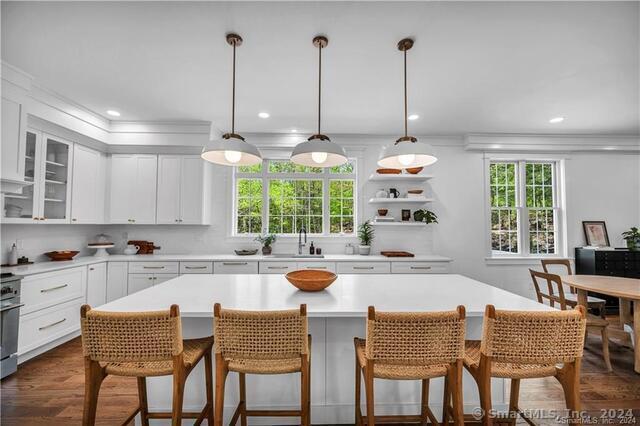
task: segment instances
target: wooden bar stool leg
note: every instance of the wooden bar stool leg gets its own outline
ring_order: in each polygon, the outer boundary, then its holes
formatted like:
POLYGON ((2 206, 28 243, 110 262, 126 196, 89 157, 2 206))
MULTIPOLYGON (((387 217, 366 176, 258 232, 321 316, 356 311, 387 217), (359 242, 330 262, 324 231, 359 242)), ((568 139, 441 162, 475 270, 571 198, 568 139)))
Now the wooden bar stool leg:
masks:
POLYGON ((421 425, 426 426, 428 422, 428 410, 429 390, 429 386, 430 382, 429 379, 423 379, 421 382, 421 415, 420 413, 421 421, 421 425))
POLYGON ((570 412, 570 417, 578 414, 581 409, 580 396, 580 384, 579 380, 580 364, 580 359, 579 359, 572 363, 565 363, 562 369, 559 370, 556 376, 563 388, 567 408, 570 412))
POLYGON ((374 402, 374 370, 372 361, 367 361, 365 368, 365 385, 366 401, 367 421, 367 425, 375 425, 374 402))
POLYGON ((518 415, 519 410, 518 406, 520 383, 520 379, 511 379, 510 399, 509 406, 509 415, 512 419, 512 423, 515 425, 518 415))
POLYGON ((210 350, 205 353, 204 357, 205 369, 205 384, 206 388, 207 408, 207 421, 209 426, 213 426, 214 422, 214 412, 213 389, 212 362, 212 356, 210 350))
POLYGON ((239 380, 240 406, 240 412, 241 426, 247 426, 247 417, 246 413, 247 409, 246 402, 246 375, 243 373, 238 373, 239 380))
POLYGON ((451 396, 450 381, 447 374, 443 379, 444 386, 443 399, 443 407, 442 424, 443 426, 448 425, 449 421, 451 402, 451 396))
POLYGON ((173 377, 173 391, 172 422, 172 426, 182 426, 182 410, 184 394, 184 388, 186 380, 186 376, 185 372, 183 368, 179 368, 176 370, 174 370, 173 377))
POLYGON ((223 419, 224 399, 225 383, 228 372, 226 363, 225 362, 220 354, 216 354, 216 367, 215 400, 215 411, 214 426, 222 426, 223 419))
POLYGON ((450 382, 449 386, 453 405, 453 418, 455 426, 463 426, 464 422, 464 410, 462 392, 462 360, 458 360, 454 365, 455 367, 450 368, 449 372, 450 378, 450 382))
POLYGON ((146 377, 137 377, 138 392, 139 400, 139 407, 140 411, 141 423, 144 426, 149 426, 148 413, 147 388, 146 390, 146 377))
POLYGON ((361 407, 360 409, 361 401, 361 384, 362 376, 361 369, 356 353, 355 362, 355 424, 358 426, 362 424, 361 413, 361 407))
POLYGON ((612 371, 612 368, 610 358, 609 349, 608 328, 606 327, 602 327, 601 331, 602 345, 603 356, 605 364, 607 371, 612 371))
POLYGON ((309 376, 309 366, 308 359, 306 355, 302 357, 301 376, 301 422, 302 426, 307 426, 310 424, 309 401, 309 396, 310 394, 309 389, 310 385, 309 376))
POLYGON ((485 358, 484 355, 481 355, 477 382, 478 382, 480 401, 483 416, 482 421, 483 426, 492 426, 493 424, 492 414, 491 387, 491 375, 490 371, 491 365, 490 361, 485 358))
POLYGON ((93 426, 95 423, 99 391, 103 380, 106 376, 103 368, 101 368, 98 362, 85 358, 85 390, 82 426, 93 426))

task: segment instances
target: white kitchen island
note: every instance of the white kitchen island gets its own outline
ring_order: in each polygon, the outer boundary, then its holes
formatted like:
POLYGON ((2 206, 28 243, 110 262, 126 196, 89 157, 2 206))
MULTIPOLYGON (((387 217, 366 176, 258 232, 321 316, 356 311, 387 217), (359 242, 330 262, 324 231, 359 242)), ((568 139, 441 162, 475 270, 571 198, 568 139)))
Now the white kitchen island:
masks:
MULTIPOLYGON (((480 339, 484 307, 491 303, 499 309, 526 310, 547 310, 552 309, 534 301, 457 274, 406 275, 401 274, 341 275, 327 290, 316 293, 301 292, 287 282, 283 275, 185 275, 101 306, 100 311, 138 311, 167 309, 172 304, 179 305, 183 321, 184 338, 199 337, 212 334, 213 303, 217 302, 226 308, 253 310, 292 309, 306 302, 309 319, 309 332, 313 335, 312 358, 312 423, 330 424, 354 422, 354 359, 353 336, 364 337, 367 306, 374 305, 378 311, 432 311, 453 309, 458 305, 465 305, 467 314, 467 338, 480 339)), ((294 407, 299 404, 299 373, 279 376, 247 376, 247 406, 258 408, 277 408, 294 407)), ((376 385, 376 412, 382 414, 419 413, 419 382, 380 381, 376 385)), ((150 410, 171 410, 171 377, 148 379, 150 410)), ((184 409, 190 411, 199 410, 205 401, 203 368, 200 364, 187 381, 184 409)), ((224 423, 228 422, 237 402, 237 377, 233 372, 227 379, 224 423)), ((469 413, 479 403, 476 388, 471 376, 464 374, 464 411, 469 413)), ((495 380, 492 393, 495 408, 503 409, 508 401, 503 380, 495 380)), ((437 415, 441 411, 442 379, 434 379, 430 391, 430 404, 437 415)), ((251 419, 262 424, 271 424, 274 419, 251 419)), ((287 423, 288 419, 276 419, 279 424, 287 423)))

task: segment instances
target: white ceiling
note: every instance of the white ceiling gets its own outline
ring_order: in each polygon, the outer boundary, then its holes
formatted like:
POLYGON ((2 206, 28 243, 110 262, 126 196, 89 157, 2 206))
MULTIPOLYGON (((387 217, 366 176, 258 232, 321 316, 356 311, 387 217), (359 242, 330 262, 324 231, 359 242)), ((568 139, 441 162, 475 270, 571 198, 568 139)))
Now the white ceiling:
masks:
POLYGON ((417 43, 409 53, 410 111, 421 116, 410 124, 410 134, 462 134, 472 132, 570 133, 602 133, 635 134, 639 132, 639 4, 611 2, 528 3, 396 2, 350 3, 344 2, 225 3, 139 2, 43 2, 2 2, 2 59, 33 75, 39 83, 103 115, 108 108, 122 111, 121 120, 211 120, 223 130, 228 130, 230 117, 231 48, 224 41, 225 32, 236 31, 246 40, 238 50, 237 129, 242 132, 285 132, 295 128, 307 133, 315 129, 317 53, 310 40, 319 33, 329 36, 329 45, 323 55, 323 129, 324 133, 398 134, 402 132, 402 54, 395 49, 398 39, 412 35, 417 43), (566 116, 564 123, 553 125, 547 122, 554 116, 566 116), (267 120, 256 117, 261 110, 272 114, 267 120))

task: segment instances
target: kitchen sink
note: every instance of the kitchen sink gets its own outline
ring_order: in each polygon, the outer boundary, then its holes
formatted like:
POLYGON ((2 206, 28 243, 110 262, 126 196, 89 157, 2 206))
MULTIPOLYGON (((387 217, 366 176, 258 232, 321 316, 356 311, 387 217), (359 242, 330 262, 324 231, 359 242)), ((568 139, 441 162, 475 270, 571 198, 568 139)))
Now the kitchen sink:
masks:
POLYGON ((302 254, 274 254, 269 257, 280 258, 324 258, 324 255, 320 255, 302 254))

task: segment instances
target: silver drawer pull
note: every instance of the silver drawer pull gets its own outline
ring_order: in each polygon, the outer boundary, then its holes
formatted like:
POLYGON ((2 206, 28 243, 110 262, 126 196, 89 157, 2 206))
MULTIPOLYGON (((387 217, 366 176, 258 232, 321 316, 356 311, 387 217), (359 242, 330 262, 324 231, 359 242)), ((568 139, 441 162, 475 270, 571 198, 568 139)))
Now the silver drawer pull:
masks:
POLYGON ((286 266, 269 266, 268 269, 280 270, 284 269, 288 269, 290 267, 286 266))
POLYGON ((248 262, 223 262, 223 265, 228 266, 235 266, 248 265, 248 262))
POLYGON ((411 266, 410 269, 415 270, 429 270, 432 268, 429 266, 421 266, 423 267, 415 266, 411 266))
POLYGON ((164 266, 143 266, 143 269, 163 269, 166 267, 164 266))
POLYGON ((353 269, 356 270, 372 270, 375 268, 371 266, 369 267, 360 267, 354 266, 353 269))
POLYGON ((185 266, 185 269, 196 270, 200 270, 207 269, 207 266, 185 266))
POLYGON ((66 318, 63 318, 63 319, 50 324, 45 326, 39 327, 39 331, 41 331, 50 328, 54 326, 62 323, 66 321, 66 318))
POLYGON ((323 269, 327 269, 327 267, 325 266, 318 266, 312 267, 314 266, 308 266, 307 269, 319 269, 317 270, 323 269))
POLYGON ((58 286, 40 290, 42 294, 48 292, 53 291, 67 287, 68 287, 68 284, 64 284, 59 286, 58 286))

